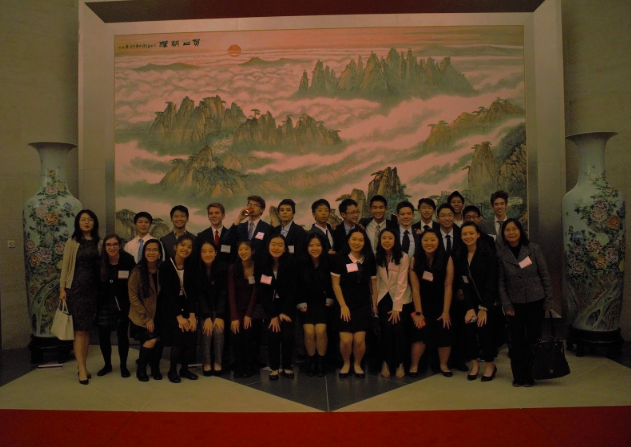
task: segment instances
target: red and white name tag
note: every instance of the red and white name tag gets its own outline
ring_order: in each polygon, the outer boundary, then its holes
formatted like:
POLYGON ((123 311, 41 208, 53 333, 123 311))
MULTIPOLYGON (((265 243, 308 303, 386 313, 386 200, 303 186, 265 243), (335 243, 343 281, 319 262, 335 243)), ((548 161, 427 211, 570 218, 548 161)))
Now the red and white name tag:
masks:
POLYGON ((358 267, 356 263, 346 264, 347 272, 349 273, 353 272, 357 272, 358 271, 358 267))
POLYGON ((424 271, 422 277, 422 279, 428 281, 433 282, 434 276, 433 278, 433 273, 426 271, 424 271))
POLYGON ((129 271, 127 270, 119 270, 118 273, 118 279, 128 279, 129 277, 129 271))
POLYGON ((264 240, 264 236, 265 236, 263 232, 258 232, 255 237, 256 239, 260 240, 264 240))
POLYGON ((520 268, 524 269, 525 268, 528 266, 532 265, 532 261, 531 261, 530 257, 526 257, 525 259, 520 262, 519 263, 520 268))
POLYGON ((272 277, 271 276, 263 275, 261 277, 261 283, 269 285, 271 285, 272 279, 272 277))
POLYGON ((221 253, 230 253, 231 251, 231 246, 229 245, 221 245, 221 253))

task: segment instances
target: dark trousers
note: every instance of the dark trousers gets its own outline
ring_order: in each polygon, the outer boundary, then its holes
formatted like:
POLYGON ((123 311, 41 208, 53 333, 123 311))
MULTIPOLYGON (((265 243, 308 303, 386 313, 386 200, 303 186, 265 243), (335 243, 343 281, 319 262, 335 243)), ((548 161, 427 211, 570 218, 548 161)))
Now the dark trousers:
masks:
POLYGON ((243 324, 241 324, 238 334, 231 333, 231 338, 235 360, 235 371, 242 373, 247 372, 253 372, 257 369, 255 366, 255 351, 254 332, 252 326, 247 330, 243 328, 243 324))
POLYGON ((454 301, 452 301, 450 312, 452 335, 453 333, 452 348, 450 355, 450 364, 454 366, 465 363, 468 359, 468 352, 467 329, 464 320, 467 310, 463 302, 458 300, 454 292, 454 301))
MULTIPOLYGON (((129 349, 129 342, 128 333, 130 320, 124 317, 117 325, 116 327, 118 346, 118 350, 121 367, 126 367, 129 349)), ((111 360, 112 346, 110 337, 111 331, 110 327, 98 326, 99 338, 99 344, 106 365, 111 365, 111 360)))
POLYGON ((270 327, 268 330, 268 352, 270 368, 274 371, 279 369, 281 362, 281 348, 282 350, 282 369, 291 369, 294 346, 294 322, 280 321, 280 332, 274 332, 270 327))
POLYGON ((492 362, 496 356, 497 352, 495 345, 493 333, 494 327, 493 317, 491 312, 487 312, 487 321, 483 326, 479 327, 477 326, 477 322, 466 324, 466 334, 468 359, 471 360, 478 359, 481 349, 482 353, 482 359, 486 362, 492 362))
POLYGON ((509 328, 512 342, 511 351, 511 367, 514 380, 521 383, 532 381, 532 345, 541 337, 544 314, 543 300, 522 304, 513 304, 515 316, 509 317, 509 328))
POLYGON ((398 322, 394 324, 387 320, 392 316, 387 313, 393 310, 393 301, 388 293, 378 302, 378 313, 380 325, 380 337, 379 346, 382 361, 386 362, 390 368, 397 368, 403 362, 405 355, 405 337, 404 312, 399 313, 400 318, 398 322))

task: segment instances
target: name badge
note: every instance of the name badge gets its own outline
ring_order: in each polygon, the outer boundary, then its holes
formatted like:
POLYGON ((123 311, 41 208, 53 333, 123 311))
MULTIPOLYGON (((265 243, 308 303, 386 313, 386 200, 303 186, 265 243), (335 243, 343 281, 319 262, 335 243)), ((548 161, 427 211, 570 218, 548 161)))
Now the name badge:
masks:
POLYGON ((262 274, 260 282, 264 284, 271 285, 272 279, 272 277, 271 276, 263 275, 262 274))
POLYGON ((520 268, 524 269, 525 268, 528 266, 532 265, 532 261, 531 261, 530 257, 526 257, 525 259, 520 262, 519 263, 520 268))
POLYGON ((274 294, 274 299, 278 299, 280 298, 278 293, 276 291, 274 294))
POLYGON ((221 253, 230 253, 231 251, 231 246, 229 245, 221 245, 221 253))
POLYGON ((129 277, 129 271, 127 270, 119 270, 118 273, 118 279, 128 279, 129 277))
POLYGON ((249 278, 248 276, 248 283, 251 284, 255 284, 255 278, 254 276, 250 276, 249 278))
POLYGON ((424 271, 422 277, 422 279, 430 282, 433 282, 434 276, 433 278, 433 273, 426 271, 424 271))
POLYGON ((462 279, 465 284, 469 284, 468 277, 464 275, 463 274, 462 279))
POLYGON ((294 245, 289 245, 288 247, 288 251, 290 254, 294 254, 294 245))
POLYGON ((264 236, 265 236, 263 232, 258 232, 255 237, 256 239, 260 240, 264 240, 264 236))
POLYGON ((358 271, 358 267, 356 263, 346 264, 347 272, 349 273, 353 272, 357 272, 358 271))

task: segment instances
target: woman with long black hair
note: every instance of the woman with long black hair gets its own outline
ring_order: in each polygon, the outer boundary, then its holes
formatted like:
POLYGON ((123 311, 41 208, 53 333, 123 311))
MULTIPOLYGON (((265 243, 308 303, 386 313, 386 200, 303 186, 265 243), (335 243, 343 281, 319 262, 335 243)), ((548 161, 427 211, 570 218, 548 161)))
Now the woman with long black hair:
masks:
POLYGON ((353 354, 353 374, 360 379, 366 376, 361 364, 366 348, 365 340, 366 332, 370 326, 372 303, 376 301, 377 288, 376 267, 374 256, 365 231, 357 226, 349 231, 347 238, 347 243, 336 257, 331 273, 333 290, 340 306, 340 319, 338 323, 340 335, 340 349, 343 360, 343 365, 339 373, 339 378, 345 378, 350 374, 351 360, 353 354))
POLYGON ((479 373, 479 355, 482 351, 482 358, 487 364, 481 380, 485 382, 491 381, 495 376, 497 369, 493 363, 497 352, 493 338, 493 315, 492 310, 497 297, 497 259, 481 238, 481 231, 475 222, 465 222, 461 228, 462 245, 455 263, 456 277, 464 296, 464 301, 467 311, 465 316, 467 349, 468 357, 472 364, 467 378, 471 381, 476 379, 479 373))
POLYGON ((129 312, 130 306, 128 290, 128 278, 135 265, 134 257, 122 249, 122 239, 116 233, 105 236, 101 255, 100 274, 101 284, 97 314, 97 323, 99 331, 99 342, 105 365, 101 370, 97 372, 97 376, 103 376, 112 371, 111 357, 112 349, 110 335, 112 330, 116 330, 120 363, 120 372, 123 379, 131 376, 126 364, 129 350, 129 312))
POLYGON ((130 334, 141 343, 136 374, 137 379, 142 382, 148 382, 149 378, 146 371, 147 365, 151 364, 151 375, 154 380, 162 380, 159 364, 164 346, 160 340, 160 323, 157 317, 157 309, 158 295, 160 291, 159 270, 162 259, 162 247, 158 239, 149 239, 143 246, 141 258, 130 274, 128 285, 128 292, 130 304, 129 317, 131 321, 130 334))
POLYGON ((327 328, 328 312, 333 304, 333 294, 329 256, 325 249, 326 241, 322 235, 315 233, 308 233, 302 252, 302 258, 300 264, 300 276, 298 289, 303 301, 298 305, 303 323, 305 349, 309 357, 307 368, 307 375, 312 377, 315 373, 319 377, 325 376, 325 368, 324 361, 328 345, 327 328))
POLYGON ((98 219, 94 212, 88 209, 79 211, 75 218, 74 225, 74 231, 71 237, 66 243, 64 249, 60 279, 60 300, 67 301, 68 311, 73 318, 74 330, 73 348, 78 365, 78 376, 80 384, 87 385, 91 376, 87 369, 86 363, 89 345, 89 332, 92 327, 96 313, 99 284, 99 252, 101 248, 98 219))
POLYGON ((193 247, 193 240, 190 235, 186 234, 177 238, 174 248, 174 256, 160 265, 160 279, 161 289, 158 298, 158 305, 162 326, 162 333, 164 344, 171 347, 170 358, 170 367, 167 377, 173 383, 180 383, 182 377, 192 380, 197 380, 198 376, 189 370, 188 366, 194 357, 197 338, 197 322, 196 318, 197 304, 197 285, 196 270, 193 263, 189 260, 193 247), (181 367, 178 374, 177 367, 181 363, 181 367))
POLYGON ((282 366, 282 376, 289 378, 294 378, 292 366, 294 343, 295 299, 296 289, 296 270, 294 262, 289 256, 285 238, 281 235, 274 235, 268 242, 266 250, 257 266, 257 276, 258 297, 265 310, 267 320, 269 320, 268 347, 269 362, 271 371, 269 375, 269 380, 277 380, 279 376, 279 371, 282 366), (282 352, 282 365, 281 364, 281 350, 282 352))

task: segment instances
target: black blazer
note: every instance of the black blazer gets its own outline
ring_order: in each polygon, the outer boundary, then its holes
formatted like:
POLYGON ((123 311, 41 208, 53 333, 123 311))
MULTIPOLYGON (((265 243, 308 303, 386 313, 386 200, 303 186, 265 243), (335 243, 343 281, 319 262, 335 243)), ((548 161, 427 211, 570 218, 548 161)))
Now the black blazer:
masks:
MULTIPOLYGON (((261 259, 271 235, 274 227, 260 219, 258 223, 254 229, 253 236, 250 242, 255 252, 254 255, 254 261, 256 262, 261 259), (258 233, 263 233, 263 239, 257 239, 256 237, 258 233)), ((231 234, 229 236, 234 241, 232 251, 233 251, 232 260, 236 259, 237 246, 238 242, 249 240, 248 233, 249 219, 237 225, 233 225, 229 230, 231 234)))
POLYGON ((464 294, 465 304, 466 309, 477 309, 480 305, 491 311, 498 297, 498 264, 496 256, 491 251, 482 249, 477 249, 470 264, 467 262, 467 255, 460 256, 454 260, 456 279, 457 283, 464 294))
MULTIPOLYGON (((325 252, 327 252, 332 249, 336 250, 334 246, 331 246, 330 242, 324 233, 314 224, 313 224, 311 228, 307 233, 307 235, 316 232, 322 236, 325 240, 325 252)), ((333 236, 333 231, 330 226, 327 222, 327 227, 330 234, 333 236)), ((335 244, 335 240, 333 238, 334 242, 335 244)))
MULTIPOLYGON (((159 239, 165 252, 165 256, 164 259, 168 259, 174 257, 175 255, 174 247, 177 239, 174 232, 172 231, 159 239)), ((195 247, 196 236, 186 230, 185 234, 193 238, 193 244, 195 247)))
MULTIPOLYGON (((416 230, 423 231, 424 224, 420 221, 418 222, 417 222, 412 225, 412 229, 416 230)), ((435 231, 440 231, 440 225, 437 221, 432 221, 432 229, 437 230, 435 231)), ((456 226, 455 223, 454 226, 456 226)))
POLYGON ((288 255, 280 263, 278 273, 278 279, 273 276, 273 265, 261 262, 255 264, 255 274, 257 286, 257 297, 259 301, 263 305, 267 320, 276 317, 281 313, 288 315, 292 320, 295 313, 295 299, 297 288, 297 274, 298 272, 296 264, 288 255), (263 275, 271 278, 271 284, 264 284, 261 281, 263 275))
MULTIPOLYGON (((332 233, 334 241, 334 249, 337 253, 341 252, 343 248, 347 245, 347 237, 344 222, 341 222, 335 229, 332 233)), ((371 245, 372 248, 372 242, 371 245)))
MULTIPOLYGON (((459 227, 454 224, 452 228, 453 228, 452 246, 451 252, 448 254, 454 259, 458 254, 460 247, 462 244, 461 235, 461 231, 459 227)), ((442 235, 440 228, 438 229, 440 244, 440 249, 446 250, 443 240, 442 235)))
POLYGON ((170 346, 175 343, 180 338, 181 334, 176 317, 180 315, 185 318, 189 318, 190 313, 197 313, 197 284, 195 268, 192 262, 185 263, 184 280, 183 280, 185 295, 179 296, 181 285, 176 268, 169 258, 160 264, 158 277, 160 285, 160 291, 157 298, 157 308, 156 313, 160 322, 160 330, 161 338, 166 346, 170 346))
MULTIPOLYGON (((227 228, 223 227, 219 236, 220 242, 218 257, 223 262, 230 265, 236 257, 234 246, 236 242, 236 232, 231 233, 227 228), (230 253, 222 252, 222 246, 230 246, 230 253)), ((197 255, 193 259, 199 259, 199 253, 203 242, 208 241, 214 242, 214 231, 211 226, 209 228, 199 233, 196 240, 194 254, 197 255)))
MULTIPOLYGON (((307 233, 302 226, 299 225, 294 222, 292 222, 291 226, 285 239, 287 244, 287 250, 289 253, 289 247, 293 245, 293 252, 297 255, 304 249, 304 245, 307 233)), ((282 225, 274 227, 272 235, 277 235, 281 234, 282 225)))
POLYGON ((199 310, 201 317, 201 321, 211 317, 214 311, 216 314, 216 318, 220 318, 224 320, 228 319, 228 266, 218 258, 212 264, 210 277, 206 276, 205 266, 201 266, 201 270, 198 274, 198 280, 197 284, 198 296, 199 310))
MULTIPOLYGON (((364 218, 360 219, 359 224, 363 226, 365 228, 364 229, 372 222, 374 218, 372 217, 368 217, 370 218, 364 218)), ((398 226, 398 224, 389 219, 385 219, 386 225, 387 226, 384 228, 393 229, 398 226)))

